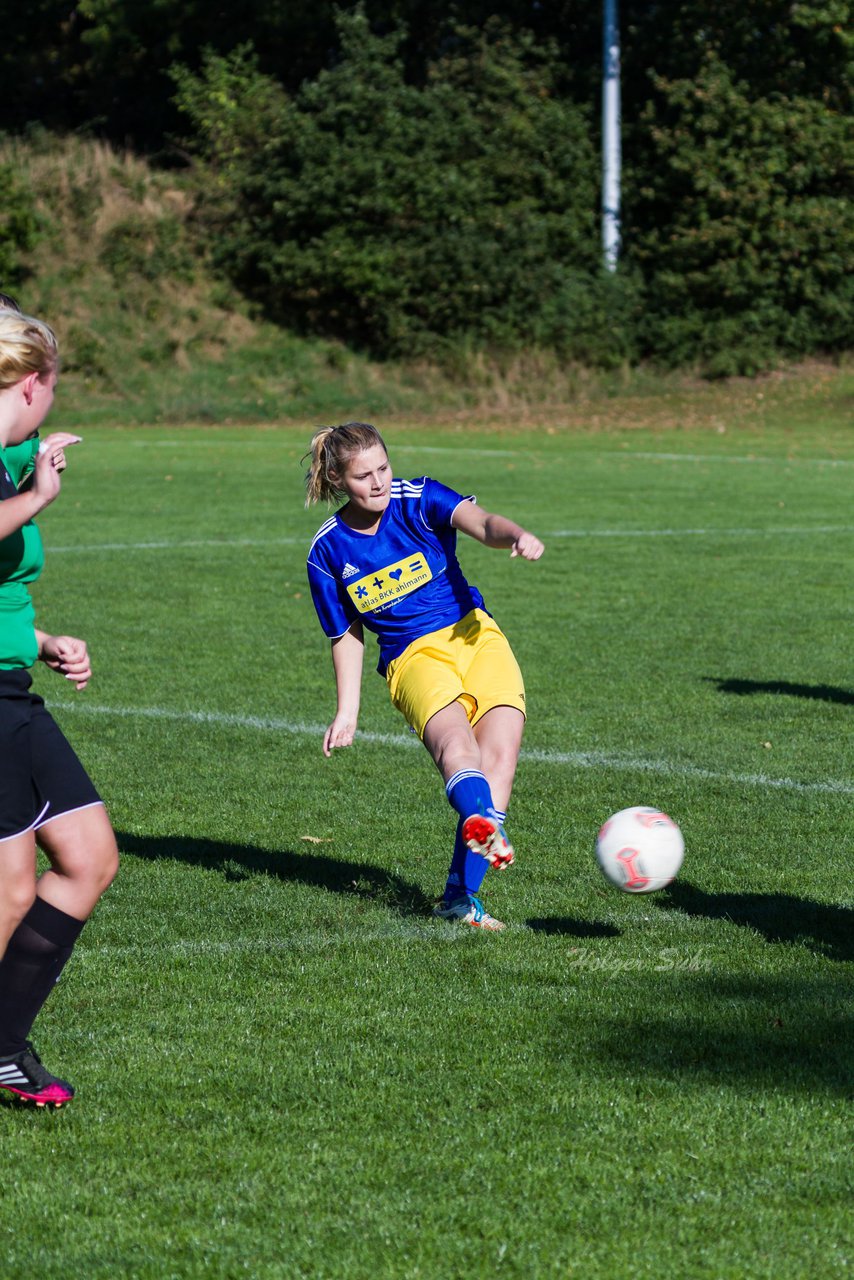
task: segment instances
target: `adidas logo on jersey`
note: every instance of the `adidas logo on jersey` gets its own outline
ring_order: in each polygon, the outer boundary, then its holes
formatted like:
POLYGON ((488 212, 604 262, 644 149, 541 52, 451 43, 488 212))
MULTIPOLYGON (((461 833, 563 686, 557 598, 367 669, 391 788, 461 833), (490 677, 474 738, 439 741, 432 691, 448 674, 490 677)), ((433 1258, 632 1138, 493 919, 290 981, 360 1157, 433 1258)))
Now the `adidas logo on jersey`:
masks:
POLYGON ((342 572, 342 579, 347 579, 359 573, 359 569, 353 566, 347 561, 342 572))

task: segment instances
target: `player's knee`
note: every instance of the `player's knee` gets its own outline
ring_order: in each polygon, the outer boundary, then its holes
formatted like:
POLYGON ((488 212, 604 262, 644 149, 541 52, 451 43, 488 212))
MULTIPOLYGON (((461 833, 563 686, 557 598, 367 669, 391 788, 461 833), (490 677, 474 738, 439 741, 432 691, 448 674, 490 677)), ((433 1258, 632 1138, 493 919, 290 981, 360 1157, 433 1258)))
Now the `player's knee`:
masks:
POLYGON ((79 850, 72 857, 67 854, 58 858, 52 859, 54 871, 74 884, 85 897, 93 902, 110 886, 118 870, 118 851, 114 837, 111 833, 87 844, 86 850, 79 850))
POLYGON ((518 748, 515 744, 490 744, 489 748, 483 750, 483 769, 488 777, 500 778, 506 785, 513 782, 518 761, 518 748))
POLYGON ((116 876, 119 866, 119 855, 117 845, 114 837, 103 841, 93 861, 92 871, 94 882, 94 887, 100 895, 111 885, 116 876))
POLYGON ((32 905, 36 895, 36 882, 34 874, 29 873, 24 875, 11 877, 4 879, 2 901, 2 914, 7 926, 14 929, 27 913, 32 905))

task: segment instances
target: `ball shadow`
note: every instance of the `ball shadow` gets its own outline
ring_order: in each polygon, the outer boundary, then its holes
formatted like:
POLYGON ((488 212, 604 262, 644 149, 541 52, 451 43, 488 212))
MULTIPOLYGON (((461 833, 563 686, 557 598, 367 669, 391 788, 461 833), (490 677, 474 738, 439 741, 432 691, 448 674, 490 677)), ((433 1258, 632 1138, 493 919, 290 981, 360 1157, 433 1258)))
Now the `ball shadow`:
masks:
POLYGON ((851 908, 823 903, 786 894, 757 894, 707 893, 686 881, 678 880, 656 896, 656 905, 663 910, 675 910, 692 917, 724 920, 737 925, 754 929, 772 943, 799 944, 831 960, 843 962, 854 960, 854 912, 851 908))
POLYGON ((591 1037, 591 1046, 611 1074, 616 1066, 621 1073, 685 1082, 708 1080, 715 1086, 723 1083, 740 1093, 755 1093, 762 1097, 781 1092, 812 1095, 816 1090, 854 1098, 854 1030, 847 985, 838 978, 803 980, 728 977, 718 972, 713 975, 672 975, 672 1006, 668 1011, 638 1006, 632 1015, 600 1023, 591 1037))
POLYGON ((713 677, 703 677, 706 682, 715 684, 719 692, 741 696, 745 696, 767 693, 829 702, 850 706, 854 705, 854 691, 824 684, 811 684, 782 681, 762 681, 746 679, 713 677))

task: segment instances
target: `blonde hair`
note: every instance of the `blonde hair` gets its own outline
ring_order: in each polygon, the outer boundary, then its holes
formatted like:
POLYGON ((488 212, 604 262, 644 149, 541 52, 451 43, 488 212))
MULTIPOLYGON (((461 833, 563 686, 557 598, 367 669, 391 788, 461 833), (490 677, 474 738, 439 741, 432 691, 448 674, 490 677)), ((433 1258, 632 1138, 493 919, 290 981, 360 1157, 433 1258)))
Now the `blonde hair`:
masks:
POLYGON ((303 457, 311 460, 305 478, 307 507, 320 501, 333 502, 345 496, 340 481, 349 457, 379 445, 387 454, 385 444, 378 430, 370 424, 358 422, 349 422, 336 426, 318 427, 312 438, 309 452, 303 457))
POLYGON ((4 308, 0 308, 0 391, 5 390, 35 372, 42 381, 56 370, 58 362, 58 343, 53 330, 44 321, 4 308))

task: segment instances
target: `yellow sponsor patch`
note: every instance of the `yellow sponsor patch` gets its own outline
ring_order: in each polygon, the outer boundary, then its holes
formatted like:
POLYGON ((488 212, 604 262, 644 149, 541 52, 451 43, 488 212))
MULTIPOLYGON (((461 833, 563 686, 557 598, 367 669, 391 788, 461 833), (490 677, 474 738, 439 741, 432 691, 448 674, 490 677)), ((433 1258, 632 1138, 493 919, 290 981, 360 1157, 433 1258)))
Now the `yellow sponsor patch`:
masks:
POLYGON ((404 596, 432 579, 433 575, 425 556, 417 553, 346 585, 347 592, 360 613, 375 611, 404 596))

